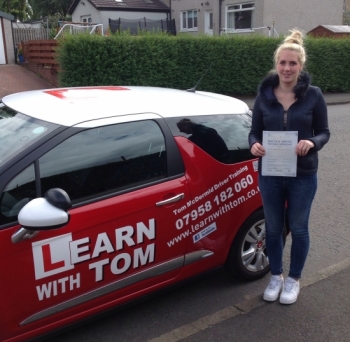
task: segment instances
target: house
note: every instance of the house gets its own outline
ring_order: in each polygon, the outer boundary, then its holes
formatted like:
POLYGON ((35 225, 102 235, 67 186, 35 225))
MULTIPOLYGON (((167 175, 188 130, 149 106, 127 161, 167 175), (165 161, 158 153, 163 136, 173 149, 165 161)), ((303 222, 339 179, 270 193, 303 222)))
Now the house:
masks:
POLYGON ((13 39, 12 30, 12 20, 14 20, 14 16, 1 11, 0 12, 0 64, 14 64, 16 60, 15 56, 13 39))
POLYGON ((170 0, 171 15, 175 20, 177 31, 194 35, 206 33, 210 35, 229 34, 250 34, 254 32, 272 36, 288 34, 289 30, 296 27, 307 32, 321 23, 328 25, 342 25, 344 0, 305 0, 201 0, 170 0))
POLYGON ((152 28, 156 28, 154 24, 155 22, 157 26, 159 21, 166 21, 170 19, 170 11, 168 6, 161 0, 74 0, 68 12, 72 17, 72 21, 76 23, 80 22, 85 23, 103 24, 103 29, 105 32, 110 25, 111 19, 115 25, 120 25, 120 21, 123 20, 123 28, 128 28, 137 30, 140 26, 141 22, 144 26, 147 20, 152 28))
POLYGON ((350 0, 344 0, 344 10, 346 11, 350 11, 350 0))
POLYGON ((37 29, 43 27, 44 23, 43 20, 35 20, 19 22, 21 21, 17 20, 16 22, 16 20, 12 22, 13 29, 14 28, 32 29, 37 29))
POLYGON ((322 37, 341 38, 350 37, 350 26, 348 25, 320 25, 308 32, 308 35, 311 35, 315 37, 322 37))
POLYGON ((344 0, 344 7, 343 24, 346 25, 350 25, 350 0, 344 0))

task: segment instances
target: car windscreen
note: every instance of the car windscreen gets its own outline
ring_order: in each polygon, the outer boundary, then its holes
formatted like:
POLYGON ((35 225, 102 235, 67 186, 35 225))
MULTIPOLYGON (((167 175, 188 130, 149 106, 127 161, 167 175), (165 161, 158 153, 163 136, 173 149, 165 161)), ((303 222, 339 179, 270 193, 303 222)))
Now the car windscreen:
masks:
POLYGON ((2 166, 11 159, 32 145, 32 144, 51 132, 59 126, 33 118, 17 112, 0 102, 0 166, 2 166))

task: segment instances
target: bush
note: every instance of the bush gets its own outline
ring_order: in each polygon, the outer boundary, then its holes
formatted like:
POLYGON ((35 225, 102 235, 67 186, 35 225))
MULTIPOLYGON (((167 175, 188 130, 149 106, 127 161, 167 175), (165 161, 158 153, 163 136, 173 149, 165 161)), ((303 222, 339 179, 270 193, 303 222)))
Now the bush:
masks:
MULTIPOLYGON (((184 35, 172 36, 160 33, 143 33, 136 36, 124 33, 105 36, 83 34, 68 36, 59 41, 60 82, 60 86, 117 85, 137 85, 167 87, 179 89, 185 89, 192 88, 203 75, 211 64, 210 68, 199 85, 197 89, 227 94, 248 95, 255 94, 260 81, 273 67, 273 52, 283 39, 260 36, 209 37, 205 36, 196 37, 184 35)), ((319 86, 324 92, 331 91, 350 91, 350 73, 345 56, 350 52, 350 39, 309 38, 304 41, 308 55, 307 69, 312 76, 313 84, 319 86)))

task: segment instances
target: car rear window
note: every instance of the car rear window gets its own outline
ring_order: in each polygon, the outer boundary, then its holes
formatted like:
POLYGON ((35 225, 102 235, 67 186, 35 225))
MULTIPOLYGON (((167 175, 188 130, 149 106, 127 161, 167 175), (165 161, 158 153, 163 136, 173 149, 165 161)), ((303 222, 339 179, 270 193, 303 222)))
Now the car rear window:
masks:
POLYGON ((209 115, 171 118, 165 119, 174 136, 183 136, 189 139, 207 153, 220 162, 227 164, 232 164, 255 158, 250 152, 248 141, 248 136, 251 124, 251 117, 246 114, 234 114, 230 115, 209 115))

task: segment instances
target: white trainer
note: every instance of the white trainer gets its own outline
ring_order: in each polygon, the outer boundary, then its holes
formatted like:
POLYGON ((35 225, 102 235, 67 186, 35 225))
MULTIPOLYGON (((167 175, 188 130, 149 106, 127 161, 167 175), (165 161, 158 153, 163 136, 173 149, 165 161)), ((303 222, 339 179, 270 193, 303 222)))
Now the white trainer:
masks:
POLYGON ((270 282, 264 292, 263 299, 267 301, 275 301, 278 299, 279 295, 282 290, 284 286, 284 279, 282 275, 274 275, 272 276, 271 277, 270 282))
POLYGON ((291 304, 297 301, 298 295, 300 291, 300 285, 299 281, 292 278, 288 277, 285 282, 284 288, 281 294, 280 299, 280 303, 283 304, 291 304))

